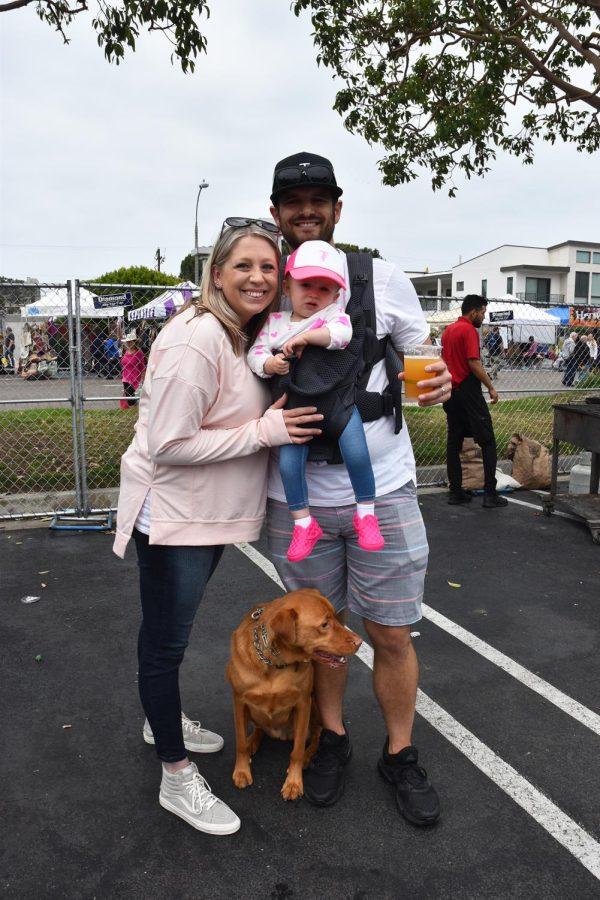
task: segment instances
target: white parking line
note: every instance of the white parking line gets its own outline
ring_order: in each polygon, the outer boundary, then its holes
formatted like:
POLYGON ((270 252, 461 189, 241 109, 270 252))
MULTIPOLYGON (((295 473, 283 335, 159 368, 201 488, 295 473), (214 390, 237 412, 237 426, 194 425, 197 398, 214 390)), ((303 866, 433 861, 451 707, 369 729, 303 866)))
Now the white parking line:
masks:
MULTIPOLYGON (((509 495, 504 495, 509 502, 510 503, 530 508, 541 513, 543 512, 543 508, 533 503, 508 496, 509 495)), ((582 520, 578 517, 560 510, 555 510, 551 515, 575 521, 580 521, 582 520)))
POLYGON ((420 715, 462 753, 483 773, 499 787, 593 875, 600 880, 600 844, 554 803, 454 718, 419 689, 416 708, 420 715))
MULTIPOLYGON (((525 811, 593 875, 600 881, 600 844, 555 804, 448 713, 419 689, 417 699, 417 712, 525 811)), ((238 549, 260 568, 281 588, 285 589, 272 563, 249 544, 237 544, 238 549)), ((365 641, 357 653, 359 657, 371 670, 373 665, 373 650, 365 641)))
MULTIPOLYGON (((600 716, 489 644, 426 604, 422 604, 423 617, 451 635, 554 705, 562 711, 600 736, 600 716)), ((241 544, 237 547, 254 562, 278 585, 285 590, 273 564, 250 544, 241 544)))
POLYGON ((600 736, 600 716, 527 669, 509 657, 426 604, 422 604, 423 616, 516 679, 600 736))

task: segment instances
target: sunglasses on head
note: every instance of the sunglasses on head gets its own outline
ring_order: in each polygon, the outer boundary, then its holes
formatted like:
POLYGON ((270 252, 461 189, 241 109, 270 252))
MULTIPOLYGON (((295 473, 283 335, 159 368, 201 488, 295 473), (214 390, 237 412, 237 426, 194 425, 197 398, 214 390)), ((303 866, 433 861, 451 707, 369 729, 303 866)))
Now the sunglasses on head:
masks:
POLYGON ((225 219, 220 234, 221 237, 227 228, 240 228, 255 225, 263 230, 273 234, 279 234, 279 227, 274 223, 270 221, 259 219, 243 217, 230 217, 225 219))
POLYGON ((280 190, 290 187, 296 187, 300 185, 304 182, 309 184, 334 186, 335 180, 332 169, 323 165, 309 165, 305 166, 289 166, 276 171, 274 174, 274 180, 276 188, 280 190))

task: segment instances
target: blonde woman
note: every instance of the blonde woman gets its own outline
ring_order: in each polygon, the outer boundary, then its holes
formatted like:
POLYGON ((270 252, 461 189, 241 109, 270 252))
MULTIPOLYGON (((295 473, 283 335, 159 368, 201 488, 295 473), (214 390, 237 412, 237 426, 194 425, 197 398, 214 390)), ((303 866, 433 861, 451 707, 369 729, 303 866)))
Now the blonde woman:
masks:
POLYGON ((201 831, 219 835, 235 833, 241 824, 236 814, 213 794, 186 752, 212 752, 222 748, 223 738, 182 717, 178 673, 202 594, 221 557, 224 544, 258 539, 264 517, 269 447, 306 442, 319 432, 315 407, 283 410, 283 399, 269 408, 267 387, 248 369, 246 351, 278 301, 279 254, 274 223, 245 219, 227 219, 204 272, 200 299, 188 305, 165 327, 152 346, 142 393, 135 436, 122 461, 115 552, 122 558, 130 536, 134 536, 139 562, 142 617, 138 645, 140 698, 147 718, 143 739, 154 744, 163 767, 159 803, 201 831))

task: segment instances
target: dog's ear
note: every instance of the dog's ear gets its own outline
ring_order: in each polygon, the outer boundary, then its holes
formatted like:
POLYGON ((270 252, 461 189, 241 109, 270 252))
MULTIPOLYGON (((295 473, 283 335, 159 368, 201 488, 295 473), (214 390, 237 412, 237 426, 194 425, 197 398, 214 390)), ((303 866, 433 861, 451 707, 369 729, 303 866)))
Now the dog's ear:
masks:
POLYGON ((280 609, 270 622, 270 626, 275 635, 292 646, 296 640, 296 628, 298 617, 298 611, 292 607, 280 609))

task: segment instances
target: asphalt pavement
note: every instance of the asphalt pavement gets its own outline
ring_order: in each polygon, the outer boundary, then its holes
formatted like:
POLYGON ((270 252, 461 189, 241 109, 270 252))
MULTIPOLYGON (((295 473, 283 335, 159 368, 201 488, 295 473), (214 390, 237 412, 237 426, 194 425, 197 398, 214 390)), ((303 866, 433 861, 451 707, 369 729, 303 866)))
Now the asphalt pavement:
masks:
POLYGON ((435 827, 421 831, 399 818, 391 790, 377 775, 376 763, 386 734, 372 691, 368 652, 351 662, 346 714, 354 749, 345 795, 333 809, 314 809, 304 801, 285 803, 279 795, 290 745, 266 739, 254 762, 254 786, 238 792, 231 780, 235 751, 230 693, 223 677, 230 635, 249 606, 281 594, 271 577, 263 540, 246 553, 230 546, 206 593, 180 677, 186 714, 226 737, 223 752, 194 758, 215 792, 239 813, 243 826, 235 836, 216 838, 197 833, 157 803, 160 768, 152 748, 144 744, 136 680, 135 642, 139 615, 135 556, 131 549, 123 563, 111 554, 112 535, 53 533, 46 528, 0 531, 0 590, 2 666, 0 751, 2 755, 0 890, 3 896, 29 898, 263 898, 267 900, 415 898, 597 898, 600 894, 600 680, 597 673, 600 644, 600 551, 582 525, 564 518, 540 516, 538 496, 518 494, 531 507, 511 503, 507 510, 484 511, 477 499, 467 508, 448 508, 442 493, 420 497, 432 549, 426 587, 426 618, 413 628, 421 667, 421 691, 414 740, 442 799, 442 817, 435 827), (22 604, 25 595, 42 596, 38 603, 22 604))

